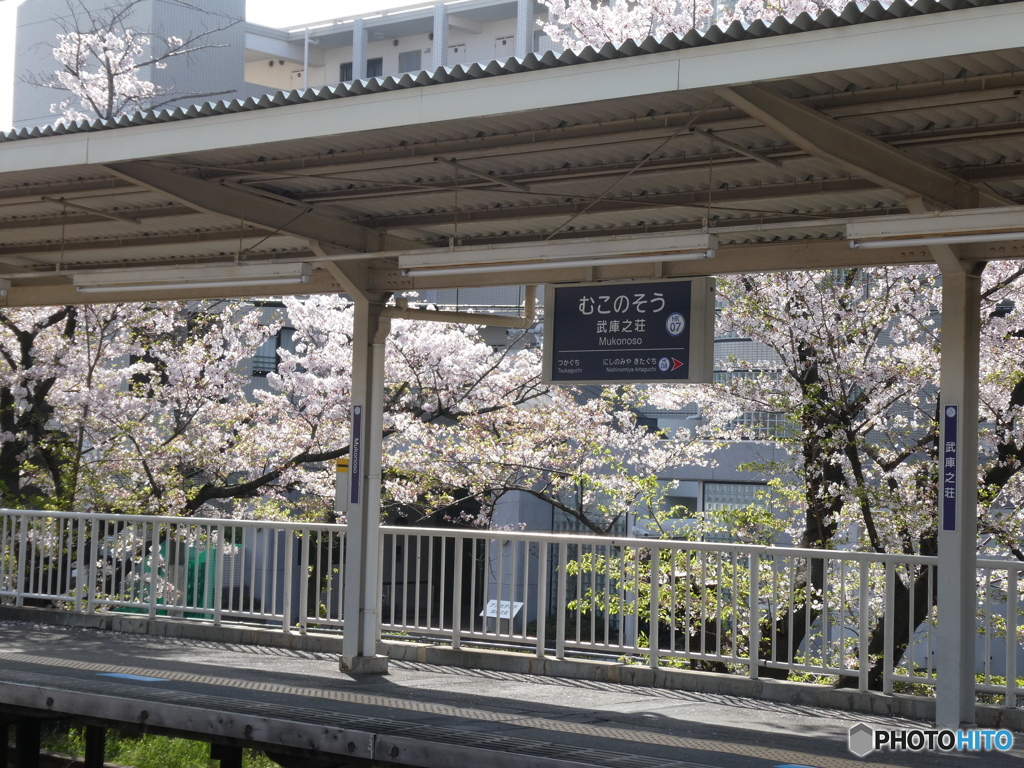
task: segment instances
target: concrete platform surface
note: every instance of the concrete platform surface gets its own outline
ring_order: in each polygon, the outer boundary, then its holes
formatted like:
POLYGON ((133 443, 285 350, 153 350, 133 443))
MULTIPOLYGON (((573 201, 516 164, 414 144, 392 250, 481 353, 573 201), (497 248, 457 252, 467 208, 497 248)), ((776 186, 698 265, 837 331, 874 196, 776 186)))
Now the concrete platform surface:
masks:
POLYGON ((996 768, 1022 765, 1024 733, 1011 748, 976 751, 873 751, 861 758, 848 749, 849 730, 862 723, 875 730, 932 729, 927 723, 726 696, 392 661, 387 675, 350 675, 340 672, 335 654, 99 631, 99 630, 0 621, 0 712, 62 714, 98 724, 123 724, 326 759, 323 765, 359 764, 501 766, 512 768, 615 766, 623 768, 773 768, 777 767, 850 768, 862 765, 996 768))

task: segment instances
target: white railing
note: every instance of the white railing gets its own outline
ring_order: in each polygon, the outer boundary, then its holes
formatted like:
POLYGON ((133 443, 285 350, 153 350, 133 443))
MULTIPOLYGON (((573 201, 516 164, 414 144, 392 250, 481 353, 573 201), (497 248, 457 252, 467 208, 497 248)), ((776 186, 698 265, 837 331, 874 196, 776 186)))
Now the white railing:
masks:
MULTIPOLYGON (((935 693, 937 558, 664 540, 384 526, 379 550, 382 632, 447 642, 456 648, 470 644, 529 651, 539 656, 620 658, 652 667, 685 667, 758 677, 787 677, 887 692, 935 693)), ((118 611, 197 620, 275 624, 287 631, 341 630, 345 526, 279 522, 98 515, 0 510, 0 601, 21 605, 46 604, 78 612, 118 611)), ((1024 681, 1017 678, 1021 628, 1020 576, 1024 562, 982 559, 978 567, 978 695, 983 700, 1015 708, 1024 696, 1024 681)))
POLYGON ((216 625, 229 620, 278 624, 288 631, 295 627, 341 627, 340 576, 345 530, 343 526, 312 526, 299 523, 38 512, 4 510, 0 512, 0 599, 19 605, 46 603, 77 612, 109 611, 212 620, 216 625))

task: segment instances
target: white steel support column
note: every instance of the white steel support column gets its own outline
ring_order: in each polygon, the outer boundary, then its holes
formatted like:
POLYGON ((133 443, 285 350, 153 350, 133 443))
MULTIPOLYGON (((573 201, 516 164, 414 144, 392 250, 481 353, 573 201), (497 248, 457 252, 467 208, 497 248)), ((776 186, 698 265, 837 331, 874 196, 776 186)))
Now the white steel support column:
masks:
POLYGON ((447 66, 448 46, 448 36, 449 26, 447 8, 443 3, 438 3, 434 6, 433 25, 432 56, 432 68, 437 69, 447 66))
POLYGON ((362 19, 356 19, 354 23, 353 32, 352 59, 352 76, 354 80, 366 79, 367 75, 367 34, 365 26, 365 21, 362 19))
POLYGON ((348 493, 349 509, 345 551, 343 608, 344 628, 340 669, 347 672, 382 673, 387 671, 387 657, 376 655, 379 630, 380 577, 378 557, 379 545, 385 343, 389 330, 389 321, 382 317, 383 304, 354 293, 352 370, 350 474, 348 493))
POLYGON ((975 722, 975 676, 977 503, 980 296, 981 267, 973 274, 964 269, 970 265, 953 265, 943 259, 940 402, 938 545, 938 632, 936 721, 939 727, 955 729, 975 722), (946 504, 944 493, 955 499, 955 510, 946 504), (955 473, 955 479, 947 474, 948 469, 955 473))
POLYGON ((523 58, 533 49, 533 33, 535 28, 534 19, 534 0, 518 0, 517 11, 517 21, 515 41, 515 57, 523 58))

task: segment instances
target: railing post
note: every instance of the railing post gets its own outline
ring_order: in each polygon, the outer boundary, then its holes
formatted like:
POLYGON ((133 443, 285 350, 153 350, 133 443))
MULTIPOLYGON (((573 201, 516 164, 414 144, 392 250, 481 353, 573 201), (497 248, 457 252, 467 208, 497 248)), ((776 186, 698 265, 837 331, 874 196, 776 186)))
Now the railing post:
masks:
MULTIPOLYGON (((659 635, 660 613, 660 549, 656 543, 650 547, 650 566, 649 631, 650 665, 652 670, 656 670, 659 665, 659 635)), ((640 594, 639 581, 637 587, 637 600, 639 601, 640 594)))
POLYGON ((749 676, 753 681, 759 678, 760 620, 759 571, 760 561, 760 555, 756 552, 751 552, 748 563, 749 593, 748 601, 749 607, 749 639, 748 643, 749 669, 749 676))
POLYGON ((339 626, 343 631, 345 626, 344 616, 345 618, 346 579, 345 554, 347 550, 348 527, 346 523, 345 529, 340 532, 338 539, 338 552, 336 565, 338 572, 337 593, 338 613, 336 617, 339 626))
POLYGON ((213 551, 215 555, 214 563, 215 567, 215 576, 213 616, 215 626, 221 626, 223 605, 225 556, 226 551, 225 538, 226 524, 222 523, 215 526, 211 532, 213 551))
MULTIPOLYGON (((495 554, 494 568, 495 578, 496 611, 493 625, 495 638, 501 635, 501 612, 505 581, 505 541, 498 539, 492 543, 495 554)), ((489 617, 485 616, 484 632, 488 634, 486 622, 489 617)), ((509 602, 510 618, 512 605, 511 598, 509 602)), ((489 564, 491 556, 489 547, 489 564)), ((489 591, 484 597, 489 597, 489 591)), ((485 614, 487 611, 485 602, 485 614)), ((511 619, 509 624, 511 628, 511 619)))
MULTIPOLYGON (((150 531, 150 545, 149 549, 150 563, 149 618, 153 620, 156 616, 157 595, 159 580, 159 572, 161 557, 159 549, 160 528, 162 524, 155 522, 146 524, 150 531)), ((167 579, 169 566, 165 566, 165 579, 167 579)), ((169 547, 171 542, 168 539, 168 561, 170 554, 169 547)), ((167 595, 165 587, 165 605, 167 595)))
POLYGON ((565 627, 567 607, 567 544, 566 540, 560 540, 557 545, 558 549, 558 566, 556 600, 556 658, 560 660, 565 658, 565 627))
MULTIPOLYGON (((313 531, 300 529, 298 532, 300 537, 301 545, 300 563, 298 568, 299 578, 299 609, 298 613, 300 634, 306 634, 308 630, 310 579, 310 538, 313 531)), ((319 578, 319 572, 316 577, 319 578)))
MULTIPOLYGON (((543 658, 545 653, 546 618, 548 601, 548 566, 550 547, 549 543, 545 541, 538 541, 537 546, 537 568, 538 572, 536 609, 537 613, 536 628, 536 653, 539 658, 543 658)), ((530 541, 526 543, 529 552, 530 541)), ((528 579, 528 570, 524 577, 528 579)))
POLYGON ((859 608, 859 690, 868 691, 869 657, 868 648, 869 642, 870 624, 869 607, 870 603, 869 584, 870 562, 864 558, 860 561, 859 608))
POLYGON ((28 520, 26 515, 23 514, 18 516, 20 520, 19 535, 19 553, 17 565, 16 604, 19 608, 24 605, 25 579, 25 572, 28 556, 27 552, 28 546, 28 520))
POLYGON ((84 516, 77 520, 77 535, 76 552, 74 573, 76 598, 75 602, 76 610, 84 613, 87 609, 88 599, 86 594, 87 574, 85 556, 86 528, 89 523, 89 518, 84 516))
POLYGON ((465 539, 456 535, 455 539, 453 596, 452 615, 452 626, 451 645, 454 650, 458 650, 461 645, 462 617, 462 603, 463 599, 462 588, 463 579, 465 539))
MULTIPOLYGON (((885 563, 886 574, 885 579, 883 649, 883 693, 892 694, 894 667, 893 651, 894 645, 895 601, 896 565, 892 560, 885 563)), ((912 617, 908 617, 911 627, 909 642, 913 642, 913 622, 912 617)), ((911 591, 913 588, 913 582, 908 564, 908 579, 911 591)))
POLYGON ((282 530, 281 535, 284 542, 284 574, 282 594, 282 628, 285 634, 292 634, 291 620, 293 596, 294 570, 294 556, 295 540, 290 529, 286 527, 282 530))
POLYGON ((92 550, 87 567, 88 579, 86 583, 86 614, 92 614, 95 610, 95 603, 97 596, 97 566, 105 531, 105 524, 95 515, 92 519, 92 550))
POLYGON ((1019 644, 1017 640, 1018 620, 1018 575, 1017 566, 1011 562, 1007 567, 1006 631, 1006 667, 1005 671, 1006 689, 1004 700, 1004 706, 1008 708, 1016 708, 1017 668, 1017 654, 1019 644))
POLYGON ((5 512, 0 512, 0 589, 9 586, 11 577, 10 566, 14 563, 15 557, 13 551, 13 522, 11 516, 5 512))
POLYGON ((374 613, 374 629, 377 640, 375 650, 380 643, 381 635, 381 627, 383 623, 383 568, 385 545, 385 537, 379 533, 379 524, 376 538, 375 583, 375 595, 373 603, 374 613))

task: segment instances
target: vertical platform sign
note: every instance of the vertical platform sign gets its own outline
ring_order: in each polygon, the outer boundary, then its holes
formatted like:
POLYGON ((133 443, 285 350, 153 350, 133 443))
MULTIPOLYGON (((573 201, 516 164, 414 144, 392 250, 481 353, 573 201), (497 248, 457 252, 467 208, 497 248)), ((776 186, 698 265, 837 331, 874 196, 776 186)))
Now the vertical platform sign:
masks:
POLYGON ((585 384, 627 383, 687 383, 710 382, 713 374, 714 278, 701 277, 651 282, 603 283, 545 287, 544 381, 548 383, 585 384))
POLYGON ((941 464, 940 476, 941 480, 941 529, 945 531, 956 532, 958 523, 957 515, 958 441, 958 405, 946 405, 943 410, 943 418, 941 464))
POLYGON ((360 502, 360 491, 362 440, 362 406, 354 405, 352 409, 350 444, 350 503, 357 506, 360 502))

